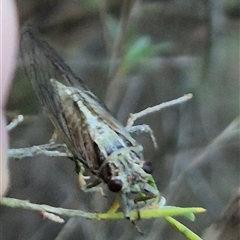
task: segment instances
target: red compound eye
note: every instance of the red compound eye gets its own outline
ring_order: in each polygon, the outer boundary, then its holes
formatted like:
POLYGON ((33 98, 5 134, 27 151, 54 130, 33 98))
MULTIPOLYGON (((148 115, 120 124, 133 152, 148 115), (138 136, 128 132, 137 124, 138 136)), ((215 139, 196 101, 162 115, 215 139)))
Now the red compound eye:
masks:
POLYGON ((151 162, 147 161, 145 163, 144 161, 143 168, 143 169, 146 173, 151 174, 153 171, 153 166, 151 162))
POLYGON ((122 188, 122 181, 118 179, 111 179, 108 183, 108 187, 110 191, 115 192, 119 192, 122 188))

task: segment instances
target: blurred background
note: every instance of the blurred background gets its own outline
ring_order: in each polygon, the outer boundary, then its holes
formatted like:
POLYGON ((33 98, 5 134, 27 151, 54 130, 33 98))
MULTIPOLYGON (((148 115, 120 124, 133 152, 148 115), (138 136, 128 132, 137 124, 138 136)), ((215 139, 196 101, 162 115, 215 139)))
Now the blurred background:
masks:
MULTIPOLYGON (((21 25, 28 21, 34 25, 74 71, 109 108, 114 115, 124 124, 130 114, 192 92, 195 97, 187 103, 169 108, 138 120, 136 124, 146 123, 153 129, 159 148, 155 150, 149 136, 140 136, 136 138, 144 147, 145 159, 152 161, 154 168, 153 176, 168 205, 183 206, 200 206, 207 209, 206 213, 196 215, 196 222, 189 222, 181 218, 177 219, 201 236, 208 227, 219 220, 222 212, 240 185, 239 140, 240 123, 239 118, 239 27, 240 5, 237 0, 117 0, 113 1, 107 0, 17 0, 17 5, 21 25)), ((1 207, 0 227, 2 240, 19 239, 37 240, 84 239, 164 239, 186 239, 162 219, 142 221, 137 224, 146 236, 141 236, 129 221, 92 221, 81 218, 63 218, 67 221, 63 224, 51 222, 35 212, 26 210, 1 207)), ((41 156, 20 160, 10 159, 11 186, 6 196, 27 200, 36 203, 87 211, 107 211, 113 200, 113 196, 106 190, 108 198, 104 198, 94 193, 84 193, 79 188, 73 162, 63 158, 51 158, 41 156)), ((20 58, 7 108, 9 122, 18 114, 25 115, 25 121, 10 133, 11 148, 27 147, 47 143, 51 137, 53 128, 41 107, 23 70, 20 58)), ((236 234, 230 239, 240 239, 236 234)), ((204 239, 214 239, 212 235, 204 239)))

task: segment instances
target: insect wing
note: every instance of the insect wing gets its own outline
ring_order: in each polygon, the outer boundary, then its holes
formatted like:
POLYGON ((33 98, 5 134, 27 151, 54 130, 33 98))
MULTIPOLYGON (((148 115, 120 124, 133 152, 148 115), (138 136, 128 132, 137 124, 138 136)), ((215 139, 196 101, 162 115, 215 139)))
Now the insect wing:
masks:
MULTIPOLYGON (((58 134, 66 144, 73 155, 87 165, 86 160, 86 156, 85 149, 79 146, 78 150, 74 145, 74 141, 72 133, 72 129, 70 129, 66 121, 67 116, 65 114, 61 109, 63 109, 63 103, 60 98, 58 93, 53 85, 50 81, 50 79, 56 79, 65 83, 71 82, 70 80, 66 82, 65 80, 68 74, 71 75, 68 77, 75 81, 79 88, 86 90, 88 87, 83 86, 81 80, 76 78, 72 73, 70 68, 58 57, 48 44, 44 41, 37 37, 37 33, 30 27, 28 27, 23 29, 21 33, 20 48, 21 55, 27 75, 41 103, 45 109, 53 124, 56 129, 58 134)), ((79 140, 80 146, 82 141, 79 140)), ((80 133, 78 137, 81 137, 80 133)))
MULTIPOLYGON (((35 72, 35 76, 40 77, 35 81, 37 85, 39 82, 47 84, 51 78, 56 79, 63 84, 70 86, 73 86, 84 91, 89 91, 88 87, 83 83, 83 81, 74 74, 71 69, 55 51, 45 40, 41 38, 38 32, 34 27, 30 26, 24 26, 21 31, 20 48, 21 54, 25 64, 25 68, 27 65, 33 65, 33 70, 39 68, 37 72, 35 72), (28 58, 28 62, 25 61, 26 56, 28 58)), ((32 72, 27 71, 28 75, 32 72)), ((28 66, 27 70, 30 70, 28 66)))
MULTIPOLYGON (((64 114, 59 111, 62 107, 62 104, 58 97, 55 93, 56 91, 50 82, 50 79, 55 79, 65 85, 77 88, 81 91, 85 93, 85 101, 94 111, 102 122, 110 126, 112 130, 119 134, 119 137, 123 138, 127 142, 129 146, 135 146, 137 143, 124 128, 109 112, 90 91, 80 78, 76 77, 68 65, 66 65, 62 59, 49 45, 46 41, 40 38, 38 33, 31 25, 23 28, 21 33, 20 50, 27 74, 42 104, 45 108, 59 134, 71 151, 75 155, 76 150, 71 146, 73 141, 71 137, 71 133, 66 123, 64 114)), ((83 159, 83 154, 80 156, 76 154, 83 159)))

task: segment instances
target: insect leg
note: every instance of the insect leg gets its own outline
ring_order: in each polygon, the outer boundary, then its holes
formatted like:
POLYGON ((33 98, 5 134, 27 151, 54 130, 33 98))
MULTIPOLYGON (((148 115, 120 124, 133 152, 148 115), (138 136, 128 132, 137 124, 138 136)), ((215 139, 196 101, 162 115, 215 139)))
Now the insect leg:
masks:
MULTIPOLYGON (((110 208, 107 212, 108 213, 113 213, 117 212, 118 208, 119 210, 120 205, 118 199, 119 198, 116 198, 110 208)), ((131 220, 131 222, 137 230, 141 235, 145 235, 143 233, 138 226, 137 226, 135 221, 133 220, 131 220)), ((137 208, 138 218, 138 219, 142 219, 140 217, 140 213, 139 208, 137 208)))
POLYGON ((83 186, 80 188, 85 192, 97 192, 101 194, 99 195, 106 197, 106 195, 104 193, 102 188, 97 186, 98 185, 103 182, 99 179, 95 179, 94 181, 83 186))
POLYGON ((138 125, 129 127, 126 127, 126 130, 131 134, 144 134, 142 133, 146 134, 146 133, 150 135, 152 141, 155 148, 158 148, 158 146, 152 130, 149 125, 143 124, 142 125, 138 125))
POLYGON ((119 210, 120 205, 118 199, 119 198, 115 198, 114 202, 113 203, 107 212, 109 213, 113 213, 117 212, 118 208, 119 210))
POLYGON ((49 141, 50 144, 55 144, 58 137, 56 132, 54 131, 52 135, 50 140, 49 141))
MULTIPOLYGON (((144 234, 141 230, 136 224, 135 221, 131 221, 131 222, 133 225, 141 235, 145 235, 144 234)), ((139 217, 139 219, 140 219, 140 218, 139 217)))

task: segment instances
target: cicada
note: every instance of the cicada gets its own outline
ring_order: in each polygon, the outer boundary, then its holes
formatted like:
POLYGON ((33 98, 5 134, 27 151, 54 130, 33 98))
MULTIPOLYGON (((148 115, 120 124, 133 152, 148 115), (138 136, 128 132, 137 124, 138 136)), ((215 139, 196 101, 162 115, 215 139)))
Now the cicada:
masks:
POLYGON ((116 193, 119 204, 126 218, 130 218, 130 210, 137 209, 139 205, 146 206, 159 202, 160 194, 151 174, 152 168, 150 162, 145 161, 143 155, 143 148, 130 134, 121 123, 112 116, 109 111, 88 88, 81 79, 74 74, 70 67, 66 65, 62 59, 49 45, 44 39, 40 38, 38 33, 31 25, 23 28, 21 32, 20 47, 21 57, 28 77, 40 101, 56 130, 57 135, 66 145, 73 156, 73 160, 81 166, 88 169, 92 174, 96 176, 96 181, 83 186, 84 190, 96 187, 96 185, 102 182, 108 185, 109 190, 116 193))

